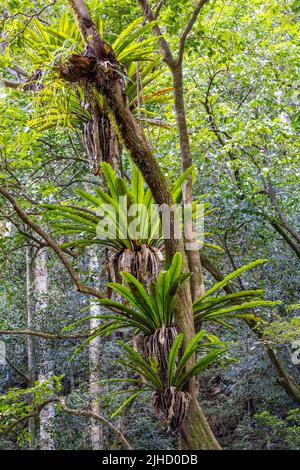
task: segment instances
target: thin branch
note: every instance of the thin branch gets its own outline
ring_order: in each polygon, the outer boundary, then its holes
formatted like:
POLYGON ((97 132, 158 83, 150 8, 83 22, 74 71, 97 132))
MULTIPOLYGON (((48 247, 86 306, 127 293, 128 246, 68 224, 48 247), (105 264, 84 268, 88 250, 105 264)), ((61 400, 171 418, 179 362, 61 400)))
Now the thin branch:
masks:
POLYGON ((299 259, 300 259, 300 245, 296 243, 297 242, 288 236, 288 235, 280 223, 279 223, 275 220, 269 218, 269 221, 271 225, 281 236, 287 243, 299 259))
POLYGON ((100 422, 109 428, 118 438, 125 448, 129 450, 133 450, 132 446, 129 443, 121 431, 117 428, 109 421, 104 417, 100 415, 94 413, 88 410, 82 410, 70 408, 66 405, 64 397, 54 397, 47 400, 36 407, 35 411, 27 415, 22 417, 14 422, 8 426, 2 431, 0 433, 1 436, 7 434, 13 430, 22 423, 27 422, 31 418, 35 418, 40 415, 43 408, 52 403, 60 404, 61 408, 65 413, 77 416, 85 417, 96 420, 100 422))
MULTIPOLYGON (((176 63, 169 45, 164 36, 160 28, 156 22, 153 27, 153 31, 154 35, 158 37, 157 42, 162 55, 165 62, 170 68, 174 67, 176 63)), ((141 5, 145 19, 152 21, 156 21, 157 17, 151 8, 148 0, 138 0, 141 5)))
POLYGON ((119 439, 122 443, 126 449, 130 450, 134 449, 132 447, 119 429, 117 428, 109 421, 104 417, 100 415, 94 413, 88 410, 81 410, 70 408, 65 404, 65 402, 64 398, 60 398, 59 401, 63 411, 69 414, 75 415, 78 416, 85 417, 96 420, 107 426, 119 439))
POLYGON ((77 333, 69 335, 63 334, 55 334, 37 331, 35 331, 27 329, 21 330, 23 329, 6 330, 2 329, 1 331, 0 329, 0 335, 12 335, 29 336, 38 337, 43 339, 56 340, 68 340, 85 339, 89 337, 93 334, 92 332, 82 333, 77 333))
POLYGON ((16 73, 18 76, 22 76, 26 78, 28 78, 29 75, 28 74, 23 68, 18 65, 19 64, 14 63, 14 64, 7 67, 7 70, 11 72, 11 71, 16 73))
POLYGON ((249 87, 248 91, 246 93, 239 103, 238 104, 237 108, 236 109, 237 112, 242 106, 247 99, 248 97, 254 89, 254 87, 249 87))
POLYGON ((267 177, 267 181, 268 193, 271 204, 277 213, 284 227, 297 242, 299 245, 300 243, 300 236, 296 230, 290 225, 285 215, 277 202, 276 193, 274 187, 272 183, 270 174, 268 173, 267 177))
POLYGON ((10 41, 10 43, 12 43, 20 36, 25 32, 27 28, 33 20, 34 19, 39 17, 44 11, 50 7, 55 5, 56 4, 56 0, 53 1, 53 2, 42 7, 39 11, 35 13, 29 14, 22 12, 18 12, 11 16, 7 16, 1 21, 2 25, 5 21, 13 19, 17 17, 18 15, 23 16, 26 18, 28 18, 25 22, 24 26, 15 36, 14 35, 10 41))
POLYGON ((185 28, 180 37, 179 48, 178 56, 177 61, 178 64, 181 64, 183 59, 185 44, 186 40, 196 21, 202 8, 207 2, 209 0, 200 0, 197 5, 192 15, 185 28))
POLYGON ((7 434, 13 430, 18 426, 23 423, 28 421, 30 418, 34 418, 38 416, 44 407, 51 403, 59 402, 59 398, 53 398, 44 402, 38 406, 36 407, 35 411, 29 414, 24 416, 12 423, 0 432, 0 436, 6 435, 7 434))
POLYGON ((25 224, 29 227, 43 239, 50 248, 54 251, 65 267, 74 282, 76 286, 78 291, 85 294, 91 295, 98 298, 105 298, 105 294, 95 288, 84 285, 73 267, 68 260, 63 250, 59 246, 42 227, 29 218, 27 214, 19 205, 14 197, 0 186, 0 194, 6 199, 10 202, 16 213, 25 224))
POLYGON ((160 11, 165 2, 165 0, 162 0, 158 2, 155 9, 154 15, 156 19, 158 18, 160 11))
POLYGON ((19 87, 23 83, 16 81, 10 80, 2 77, 1 79, 0 77, 0 83, 5 84, 3 85, 7 88, 15 89, 19 87))

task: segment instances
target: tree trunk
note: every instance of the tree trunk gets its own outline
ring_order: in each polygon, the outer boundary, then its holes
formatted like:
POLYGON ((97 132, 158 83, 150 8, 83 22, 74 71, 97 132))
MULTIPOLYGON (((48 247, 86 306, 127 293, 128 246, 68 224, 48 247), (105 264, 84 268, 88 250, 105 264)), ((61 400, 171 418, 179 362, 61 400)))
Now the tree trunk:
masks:
MULTIPOLYGON (((180 62, 171 68, 173 80, 174 94, 174 100, 177 124, 180 146, 183 172, 192 165, 192 158, 190 148, 188 129, 187 126, 184 99, 183 81, 182 70, 182 63, 180 62)), ((202 268, 199 254, 199 250, 193 247, 196 243, 194 232, 194 226, 192 218, 187 219, 189 220, 185 220, 185 234, 186 238, 185 247, 189 270, 192 274, 190 281, 192 297, 194 300, 202 295, 205 292, 202 268)), ((192 204, 192 176, 190 176, 185 183, 183 189, 183 204, 188 205, 192 204)))
POLYGON ((285 390, 291 400, 293 400, 296 404, 300 405, 300 387, 295 381, 292 377, 287 371, 279 358, 276 351, 272 348, 266 345, 266 350, 271 361, 276 370, 278 377, 277 383, 285 390))
MULTIPOLYGON (((182 68, 185 40, 181 36, 179 42, 179 51, 178 56, 175 60, 169 45, 157 23, 157 15, 150 6, 148 0, 138 0, 142 7, 145 20, 149 21, 153 21, 153 34, 157 37, 157 41, 162 58, 169 68, 172 75, 174 93, 174 101, 182 164, 183 172, 192 165, 192 158, 190 148, 190 143, 186 119, 182 68)), ((204 285, 202 268, 198 249, 192 248, 195 243, 195 237, 193 233, 193 223, 192 219, 185 221, 186 249, 186 254, 189 270, 192 274, 190 281, 191 290, 193 301, 205 292, 204 285)), ((189 177, 186 182, 183 188, 183 204, 192 204, 192 177, 189 177)), ((188 35, 195 22, 202 7, 205 2, 204 0, 197 5, 188 23, 186 33, 188 35)))
MULTIPOLYGON (((100 403, 101 385, 100 387, 100 358, 101 336, 98 336, 89 342, 90 373, 89 380, 89 387, 91 403, 90 409, 93 414, 99 415, 101 414, 100 403)), ((103 447, 103 429, 100 423, 92 419, 90 427, 91 444, 93 450, 101 450, 103 447)), ((89 272, 99 280, 100 265, 97 254, 97 248, 93 247, 90 251, 89 266, 89 272)), ((98 302, 92 300, 90 308, 90 316, 100 316, 101 312, 101 308, 98 302)), ((90 329, 92 330, 100 325, 100 319, 95 318, 90 320, 90 329)))
MULTIPOLYGON (((27 325, 29 330, 34 330, 34 305, 33 292, 34 286, 33 265, 32 267, 33 259, 33 247, 30 245, 26 247, 26 280, 27 302, 27 325)), ((30 334, 27 338, 28 360, 28 375, 30 382, 31 387, 34 383, 35 377, 35 358, 34 339, 30 334)), ((28 426, 30 435, 29 449, 34 450, 36 446, 36 432, 35 419, 31 417, 28 422, 28 426)))
POLYGON ((189 412, 185 421, 185 425, 181 433, 180 438, 180 450, 193 450, 197 449, 204 450, 220 450, 221 448, 212 431, 207 421, 199 404, 195 394, 194 394, 191 400, 189 407, 189 412), (199 442, 201 443, 201 447, 199 447, 199 442))
MULTIPOLYGON (((153 195, 155 202, 160 205, 165 204, 170 207, 173 203, 168 184, 150 148, 149 144, 143 131, 134 119, 129 108, 122 80, 116 70, 119 66, 112 50, 103 40, 93 22, 82 0, 68 0, 79 27, 82 37, 93 56, 89 62, 86 56, 82 56, 83 61, 77 56, 71 56, 67 64, 62 67, 61 72, 62 77, 69 81, 76 81, 88 78, 93 81, 100 91, 105 97, 114 117, 124 143, 132 159, 143 175, 153 195), (78 60, 81 64, 80 70, 78 66, 78 60), (111 64, 107 70, 107 63, 111 64)), ((192 406, 197 400, 197 390, 193 380, 189 387, 191 398, 191 405, 189 409, 185 427, 185 442, 187 447, 192 450, 209 448, 216 449, 216 442, 202 413, 199 406, 192 406), (190 438, 188 434, 193 430, 190 438)), ((192 301, 189 283, 185 284, 177 300, 176 324, 179 330, 185 334, 185 344, 195 335, 194 327, 192 301)), ((174 238, 174 226, 172 222, 170 229, 171 234, 170 238, 165 240, 166 255, 169 262, 176 252, 181 252, 185 262, 185 255, 182 241, 174 238)))
POLYGON ((281 225, 280 223, 279 223, 275 220, 270 220, 270 222, 271 226, 275 229, 286 242, 297 257, 300 261, 300 246, 296 241, 289 237, 289 236, 281 225))
MULTIPOLYGON (((45 320, 48 313, 48 281, 47 258, 46 248, 42 248, 37 250, 35 255, 33 268, 34 282, 35 312, 37 323, 42 324, 45 320)), ((55 447, 53 431, 53 425, 55 414, 55 408, 54 404, 48 404, 42 411, 40 415, 40 446, 41 450, 54 450, 55 447)), ((53 360, 51 348, 49 345, 43 345, 41 351, 38 369, 38 377, 39 381, 44 381, 49 379, 53 374, 53 360)))

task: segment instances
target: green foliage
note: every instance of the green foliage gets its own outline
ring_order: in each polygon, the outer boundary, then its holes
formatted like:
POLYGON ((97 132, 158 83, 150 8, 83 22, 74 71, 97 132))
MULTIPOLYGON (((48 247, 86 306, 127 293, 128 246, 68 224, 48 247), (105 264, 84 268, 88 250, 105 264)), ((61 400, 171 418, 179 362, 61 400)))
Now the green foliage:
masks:
POLYGON ((254 289, 256 290, 246 290, 216 297, 211 295, 225 286, 245 271, 267 261, 266 259, 261 259, 255 261, 236 270, 229 274, 221 281, 215 284, 193 303, 195 318, 195 323, 198 328, 205 321, 214 321, 226 326, 230 326, 225 322, 229 319, 244 319, 258 322, 264 320, 255 314, 249 313, 239 313, 243 310, 253 309, 264 306, 275 306, 281 303, 280 301, 275 301, 261 300, 261 296, 264 294, 264 290, 254 289))
MULTIPOLYGON (((5 394, 0 396, 0 434, 10 428, 12 428, 20 422, 21 425, 24 418, 33 413, 44 403, 53 397, 53 395, 60 392, 62 388, 61 383, 63 376, 52 376, 50 379, 39 382, 35 382, 34 386, 24 389, 9 389, 5 394)), ((18 434, 19 443, 24 446, 30 437, 25 431, 18 434)))
MULTIPOLYGON (((36 100, 37 110, 36 115, 29 123, 41 132, 53 127, 62 126, 71 129, 77 128, 92 117, 88 106, 81 106, 90 99, 86 95, 86 90, 79 84, 70 87, 60 78, 59 69, 62 63, 66 61, 71 54, 79 54, 83 48, 82 40, 76 24, 70 20, 68 13, 64 11, 59 21, 49 26, 36 19, 32 21, 31 27, 27 28, 25 36, 26 56, 34 70, 40 70, 44 72, 36 79, 32 79, 31 85, 36 85, 38 92, 36 100)), ((159 60, 155 47, 156 37, 149 35, 153 25, 152 23, 147 23, 141 26, 143 18, 137 18, 122 31, 112 45, 118 61, 122 67, 116 70, 124 80, 131 109, 134 113, 138 110, 140 119, 154 125, 168 127, 154 112, 146 107, 153 104, 166 103, 172 100, 171 87, 159 87, 158 80, 161 73, 157 68, 159 60)), ((96 90, 91 90, 95 100, 101 109, 104 105, 103 100, 96 90)), ((105 36, 105 25, 98 16, 98 26, 105 36)))
POLYGON ((289 410, 285 418, 281 418, 276 416, 272 414, 268 411, 264 411, 256 415, 256 419, 257 419, 260 425, 267 429, 269 437, 269 441, 276 436, 277 439, 280 438, 282 439, 288 449, 296 450, 300 450, 300 408, 295 408, 290 410, 289 410))
POLYGON ((277 346, 282 345, 291 345, 295 341, 299 341, 300 333, 300 317, 298 316, 291 318, 282 318, 281 316, 277 316, 272 322, 265 326, 264 330, 264 334, 267 341, 277 346))
MULTIPOLYGON (((89 213, 86 212, 86 207, 71 207, 67 205, 43 204, 49 211, 50 218, 55 220, 54 226, 59 234, 79 234, 83 238, 65 243, 62 247, 81 246, 86 246, 94 244, 102 244, 117 251, 129 248, 134 249, 136 245, 145 244, 149 246, 159 247, 163 241, 159 212, 155 210, 154 201, 150 189, 144 190, 144 180, 139 170, 134 165, 130 187, 124 178, 119 177, 109 164, 102 162, 102 172, 111 195, 99 188, 95 189, 96 197, 79 188, 76 192, 88 205, 89 213), (133 220, 136 227, 131 232, 130 227, 133 220), (100 221, 104 219, 104 225, 100 221), (73 223, 65 223, 69 220, 73 223)), ((181 189, 185 180, 193 171, 193 167, 189 167, 174 183, 171 187, 171 192, 176 202, 181 198, 181 189)))
MULTIPOLYGON (((212 363, 213 363, 220 354, 224 353, 225 349, 221 347, 216 347, 196 360, 195 364, 190 367, 188 365, 190 358, 196 353, 199 343, 205 335, 205 331, 199 331, 187 345, 180 359, 179 354, 184 337, 182 333, 178 334, 174 341, 169 353, 167 365, 168 379, 167 387, 173 387, 180 391, 184 390, 189 380, 207 368, 212 363)), ((123 408, 140 394, 150 390, 154 390, 163 395, 166 387, 158 373, 158 364, 156 359, 152 357, 145 359, 131 347, 121 342, 119 343, 125 349, 125 360, 120 360, 121 365, 126 367, 138 374, 143 376, 146 382, 146 386, 136 392, 128 398, 114 414, 115 417, 123 408)))
MULTIPOLYGON (((298 260, 283 239, 269 224, 279 217, 268 195, 268 176, 274 185, 277 203, 291 225, 298 230, 299 180, 299 1, 256 0, 249 2, 216 0, 206 3, 186 42, 183 70, 187 122, 193 160, 199 171, 193 190, 194 196, 208 191, 218 210, 209 219, 206 231, 213 232, 212 241, 224 249, 225 255, 212 254, 211 262, 227 272, 256 258, 267 258, 271 261, 262 270, 245 271, 245 288, 235 294, 224 295, 217 291, 212 292, 197 305, 198 329, 209 319, 237 325, 236 329, 222 329, 222 339, 233 348, 231 366, 223 369, 209 368, 200 375, 201 404, 223 447, 232 449, 299 448, 299 418, 287 419, 292 403, 278 384, 265 351, 244 322, 232 322, 241 317, 255 321, 261 317, 273 319, 269 325, 261 325, 267 343, 280 348, 280 359, 292 375, 295 370, 290 357, 291 343, 299 338, 298 311, 285 306, 298 303, 298 260), (263 291, 254 286, 262 286, 268 298, 284 300, 280 315, 263 315, 259 305, 253 309, 248 306, 263 300, 263 291), (272 410, 258 423, 254 414, 267 407, 272 410), (203 105, 206 96, 218 133, 203 105)), ((59 0, 26 26, 29 16, 46 5, 42 0, 3 0, 1 11, 14 18, 1 22, 2 53, 1 60, 1 77, 15 81, 24 79, 11 68, 17 64, 30 73, 41 66, 43 76, 31 84, 38 87, 33 94, 20 87, 16 90, 0 87, 1 123, 1 185, 16 195, 25 210, 38 223, 37 203, 56 200, 74 201, 70 190, 75 182, 81 188, 80 179, 87 181, 80 134, 81 128, 91 117, 90 109, 86 107, 89 93, 103 107, 102 97, 76 86, 66 86, 57 75, 58 67, 73 53, 83 52, 82 41, 65 1, 59 0), (74 146, 69 143, 66 128, 72 138, 74 146)), ((182 166, 176 129, 165 132, 149 124, 175 123, 170 76, 151 39, 151 30, 142 32, 136 19, 142 13, 136 2, 125 0, 86 0, 100 31, 104 30, 106 40, 111 44, 122 37, 119 45, 127 70, 117 69, 123 78, 131 109, 146 126, 152 147, 168 180, 172 182, 182 166), (130 59, 143 58, 137 45, 143 40, 150 54, 141 61, 130 59), (137 74, 142 84, 137 87, 137 74)), ((27 246, 29 239, 9 206, 1 202, 1 222, 9 215, 21 229, 1 238, 1 328, 26 328, 26 315, 24 275, 24 239, 27 246)), ((76 295, 65 274, 49 252, 52 302, 43 318, 43 330, 55 332, 77 319, 83 300, 76 295)), ((129 400, 122 429, 136 448, 176 448, 176 442, 168 442, 149 415, 148 397, 137 405, 129 400)), ((98 221, 92 199, 85 199, 87 212, 62 204, 56 210, 62 210, 60 234, 72 224, 78 247, 93 242, 98 221), (78 219, 64 217, 66 213, 76 215, 78 219)), ((162 5, 158 21, 173 51, 177 51, 178 37, 191 16, 194 5, 190 0, 169 0, 162 5)), ((84 429, 76 418, 56 417, 55 439, 57 448, 81 448, 84 429)), ((77 356, 75 376, 75 407, 84 408, 90 400, 86 378, 89 372, 87 349, 77 356)), ((113 377, 124 372, 116 369, 111 360, 119 353, 116 343, 102 337, 101 377, 113 377)), ((10 336, 5 340, 9 359, 12 355, 22 371, 27 369, 23 340, 10 336)), ((60 373, 66 370, 71 349, 57 340, 52 354, 60 373)), ((3 393, 12 386, 21 385, 7 364, 0 368, 0 383, 3 393)), ((115 383, 110 394, 100 405, 107 416, 121 404, 117 399, 115 383)), ((169 366, 169 375, 177 368, 176 359, 180 341, 177 336, 169 366)), ((83 264, 77 264, 84 282, 94 283, 83 264)), ((14 436, 0 443, 1 448, 17 448, 14 436)), ((18 428, 19 445, 26 445, 27 434, 18 428)), ((109 448, 116 445, 112 436, 107 434, 105 444, 109 448)), ((124 169, 128 171, 127 154, 123 158, 124 169)), ((98 197, 86 185, 86 193, 98 197)), ((131 395, 139 392, 140 381, 131 395)), ((152 358, 150 364, 154 369, 158 366, 152 358)), ((11 398, 12 406, 20 400, 11 398)))
POLYGON ((101 315, 102 320, 111 320, 101 326, 97 332, 98 334, 103 333, 107 334, 117 329, 130 327, 149 335, 154 332, 162 326, 168 327, 173 324, 174 314, 176 303, 176 297, 186 279, 189 277, 190 273, 182 273, 182 257, 180 253, 176 253, 168 270, 166 271, 161 271, 156 282, 152 282, 150 286, 150 295, 134 276, 126 272, 120 273, 128 286, 114 282, 108 284, 116 293, 122 296, 125 302, 121 303, 110 299, 105 299, 99 300, 100 304, 116 313, 116 315, 101 315))

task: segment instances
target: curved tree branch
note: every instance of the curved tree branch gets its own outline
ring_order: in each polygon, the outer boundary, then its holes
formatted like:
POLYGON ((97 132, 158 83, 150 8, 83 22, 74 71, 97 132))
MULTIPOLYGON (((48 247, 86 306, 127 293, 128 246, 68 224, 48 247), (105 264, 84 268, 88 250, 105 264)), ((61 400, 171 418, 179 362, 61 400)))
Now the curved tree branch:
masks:
POLYGON ((56 340, 68 340, 81 339, 85 339, 91 336, 92 334, 91 332, 81 333, 67 334, 69 335, 63 334, 59 334, 36 331, 31 330, 27 329, 21 329, 7 330, 1 329, 0 331, 0 335, 12 335, 29 336, 38 337, 43 339, 56 340))
POLYGON ((177 60, 177 64, 181 64, 183 59, 186 40, 196 21, 202 8, 207 2, 209 0, 200 0, 197 5, 191 17, 182 33, 180 37, 179 48, 179 49, 177 60))
POLYGON ((118 438, 125 448, 129 450, 133 450, 132 446, 129 443, 120 430, 117 428, 109 421, 104 417, 100 415, 94 413, 88 410, 82 410, 70 408, 65 404, 65 402, 64 398, 60 398, 59 401, 63 411, 69 414, 75 415, 78 416, 85 417, 96 420, 100 422, 109 428, 118 438))
POLYGON ((19 205, 14 197, 2 187, 0 187, 0 194, 11 203, 12 206, 16 213, 22 221, 43 239, 50 248, 54 251, 65 267, 74 282, 76 286, 78 291, 85 294, 91 295, 100 299, 105 297, 105 294, 95 288, 84 285, 71 264, 68 260, 65 253, 46 231, 39 225, 31 219, 23 209, 19 205))
MULTIPOLYGON (((164 36, 160 28, 156 22, 153 27, 153 31, 154 35, 158 37, 157 42, 162 56, 164 61, 170 68, 175 66, 176 61, 175 60, 169 45, 164 36)), ((156 21, 158 15, 154 13, 150 6, 148 0, 139 0, 139 4, 140 3, 143 10, 144 17, 150 21, 156 21)))
POLYGON ((124 447, 129 450, 133 450, 132 446, 129 443, 121 431, 117 428, 109 421, 104 417, 100 415, 95 414, 88 410, 82 410, 70 408, 66 405, 64 397, 54 397, 49 399, 37 406, 33 412, 26 415, 17 420, 6 427, 0 432, 0 436, 5 435, 12 431, 21 424, 25 423, 30 419, 38 417, 43 409, 48 405, 52 403, 59 404, 64 412, 72 415, 85 417, 96 420, 100 422, 109 428, 117 437, 124 447))

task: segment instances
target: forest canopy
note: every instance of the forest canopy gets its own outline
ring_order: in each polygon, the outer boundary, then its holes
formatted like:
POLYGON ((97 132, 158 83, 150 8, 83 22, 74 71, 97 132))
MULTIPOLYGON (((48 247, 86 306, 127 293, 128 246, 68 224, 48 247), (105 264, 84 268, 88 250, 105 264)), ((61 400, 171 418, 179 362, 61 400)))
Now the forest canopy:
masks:
POLYGON ((300 450, 300 361, 299 278, 300 244, 299 208, 300 174, 300 1, 287 0, 160 0, 3 0, 0 7, 0 111, 0 449, 5 450, 97 450, 124 449, 171 450, 300 450))

